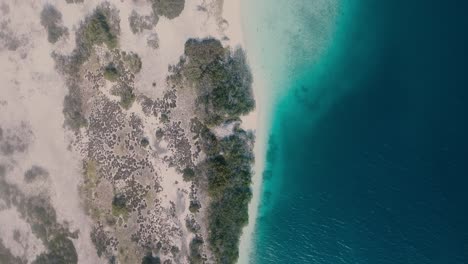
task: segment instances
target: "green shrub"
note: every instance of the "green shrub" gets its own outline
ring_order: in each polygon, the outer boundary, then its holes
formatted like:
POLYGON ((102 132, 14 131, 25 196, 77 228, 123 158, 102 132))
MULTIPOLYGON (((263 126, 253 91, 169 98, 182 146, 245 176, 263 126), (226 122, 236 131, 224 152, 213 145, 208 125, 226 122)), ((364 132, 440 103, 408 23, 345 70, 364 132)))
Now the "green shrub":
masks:
POLYGON ((245 55, 242 50, 238 49, 232 52, 223 48, 220 41, 215 39, 189 39, 185 44, 185 54, 188 59, 186 64, 183 67, 183 74, 188 81, 197 89, 197 98, 196 102, 199 109, 199 114, 205 123, 209 125, 217 125, 228 119, 238 118, 240 115, 244 115, 253 110, 255 106, 252 90, 252 77, 246 61, 245 55))
POLYGON ((68 34, 68 30, 62 24, 62 15, 54 6, 50 4, 46 4, 43 8, 41 12, 41 25, 45 27, 48 33, 48 40, 51 44, 57 42, 59 38, 63 36, 68 34))
POLYGON ((120 20, 116 16, 117 11, 111 8, 109 3, 105 2, 97 7, 91 15, 87 17, 78 30, 76 36, 76 44, 77 48, 75 49, 71 59, 72 61, 72 65, 76 68, 83 64, 90 56, 94 45, 100 45, 105 44, 110 49, 115 49, 118 45, 118 35, 120 30, 119 25, 120 20))
POLYGON ((120 104, 124 109, 128 110, 132 105, 136 98, 135 94, 133 93, 133 89, 129 86, 124 83, 119 84, 116 88, 112 90, 112 94, 118 96, 120 96, 120 104))
POLYGON ((132 105, 136 98, 133 92, 130 88, 126 89, 125 89, 120 93, 121 99, 120 103, 123 108, 128 110, 132 105))
POLYGON ((200 202, 192 200, 191 199, 189 207, 189 211, 192 213, 196 213, 201 209, 201 205, 200 202))
POLYGON ((49 172, 40 166, 34 165, 24 173, 24 181, 28 183, 30 183, 36 180, 41 178, 43 179, 48 177, 49 176, 49 172))
POLYGON ((104 75, 103 73, 104 78, 112 82, 117 82, 120 76, 119 72, 116 67, 113 64, 109 64, 104 70, 104 75))
POLYGON ((118 194, 114 196, 112 203, 112 214, 117 217, 120 216, 124 217, 124 218, 128 217, 129 212, 128 211, 126 203, 127 202, 125 196, 120 194, 118 194))
POLYGON ((149 140, 146 138, 142 138, 140 141, 141 146, 143 147, 147 147, 149 144, 149 140))
POLYGON ((191 168, 187 168, 189 167, 185 168, 182 172, 183 172, 183 177, 184 181, 190 181, 194 179, 195 177, 195 171, 191 168))
POLYGON ((192 239, 189 246, 190 250, 189 260, 191 264, 202 264, 203 262, 203 258, 201 254, 201 247, 203 246, 204 242, 202 237, 198 235, 192 239))
POLYGON ((107 247, 109 243, 109 238, 105 231, 102 228, 102 226, 94 226, 90 234, 91 240, 95 247, 97 252, 96 252, 99 257, 101 257, 107 251, 107 247))
POLYGON ((37 257, 33 264, 40 264, 61 263, 74 264, 78 262, 78 258, 77 253, 72 241, 63 235, 58 235, 51 240, 48 244, 48 253, 43 253, 37 257))
POLYGON ((168 18, 168 19, 172 19, 179 16, 183 10, 185 4, 185 0, 151 0, 153 4, 152 3, 153 12, 161 16, 164 16, 168 18))
POLYGON ((170 120, 169 121, 169 117, 166 113, 162 113, 160 117, 160 122, 164 123, 164 124, 169 122, 170 120))
POLYGON ((157 23, 159 19, 158 15, 153 12, 153 14, 146 16, 139 15, 135 10, 133 10, 129 17, 129 22, 130 28, 133 34, 137 34, 142 32, 145 30, 150 30, 154 28, 154 27, 157 23))
POLYGON ((85 23, 82 30, 82 42, 85 46, 85 47, 90 49, 94 45, 106 44, 109 49, 116 48, 118 40, 116 32, 114 32, 110 26, 106 12, 98 7, 89 19, 85 23))
MULTIPOLYGON (((207 192, 210 197, 210 203, 208 207, 208 242, 216 263, 236 263, 238 256, 238 246, 241 233, 248 220, 248 204, 252 196, 250 188, 252 174, 251 169, 254 159, 253 154, 253 135, 236 127, 231 135, 220 139, 211 131, 209 127, 240 120, 240 116, 247 114, 254 109, 255 105, 252 90, 252 76, 246 61, 244 52, 240 49, 233 51, 224 48, 219 40, 209 38, 207 39, 189 39, 185 44, 185 57, 181 59, 173 72, 176 77, 169 80, 177 82, 185 81, 192 86, 196 93, 197 118, 192 121, 191 132, 196 133, 201 144, 201 148, 206 156, 205 160, 198 164, 197 171, 202 172, 203 181, 198 182, 207 192)), ((191 241, 190 263, 202 263, 203 259, 198 252, 200 245, 200 241, 191 241)), ((190 205, 189 209, 195 213, 198 209, 195 203, 190 205)), ((184 173, 184 179, 191 179, 191 173, 184 173)))
POLYGON ((27 263, 25 260, 12 254, 11 250, 4 245, 1 239, 0 240, 0 263, 4 263, 6 264, 11 263, 23 264, 27 263))
POLYGON ((251 167, 253 162, 252 145, 252 136, 248 133, 240 129, 236 129, 234 134, 219 140, 215 140, 210 133, 203 130, 201 138, 208 157, 201 165, 200 170, 205 172, 208 180, 208 193, 212 199, 208 209, 209 217, 209 234, 208 241, 214 255, 217 263, 235 263, 238 257, 238 248, 239 240, 242 229, 248 222, 248 204, 252 196, 250 188, 251 180, 251 167))
POLYGON ((156 256, 157 257, 153 257, 151 254, 147 254, 149 255, 144 256, 142 260, 142 264, 159 264, 161 263, 160 258, 156 256))
POLYGON ((155 135, 157 140, 161 140, 163 138, 164 134, 163 130, 159 128, 156 132, 155 135))
POLYGON ((82 107, 81 95, 78 87, 74 86, 69 88, 69 94, 64 97, 64 101, 63 112, 65 120, 65 125, 69 127, 74 130, 78 130, 78 129, 87 125, 87 121, 83 114, 82 107))

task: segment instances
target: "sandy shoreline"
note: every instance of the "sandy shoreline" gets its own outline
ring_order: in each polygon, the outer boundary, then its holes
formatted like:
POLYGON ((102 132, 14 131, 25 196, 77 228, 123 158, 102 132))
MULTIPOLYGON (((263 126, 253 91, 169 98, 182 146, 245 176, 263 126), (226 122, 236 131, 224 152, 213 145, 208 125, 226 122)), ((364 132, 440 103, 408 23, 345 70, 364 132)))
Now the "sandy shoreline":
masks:
POLYGON ((255 131, 256 140, 254 150, 255 159, 254 170, 252 181, 252 187, 253 197, 249 205, 249 224, 243 229, 243 233, 240 239, 239 250, 239 258, 238 263, 249 263, 251 254, 254 246, 253 238, 258 212, 258 208, 260 201, 261 192, 262 174, 264 167, 264 161, 266 153, 267 133, 266 103, 264 100, 267 98, 264 93, 265 82, 262 80, 259 65, 261 64, 256 63, 254 54, 249 53, 249 49, 248 44, 249 40, 245 28, 243 13, 243 9, 246 9, 242 0, 225 1, 223 9, 223 16, 229 23, 229 27, 226 33, 230 38, 231 45, 237 44, 242 46, 246 52, 249 63, 253 76, 253 90, 256 103, 256 109, 242 119, 244 129, 247 129, 255 131))

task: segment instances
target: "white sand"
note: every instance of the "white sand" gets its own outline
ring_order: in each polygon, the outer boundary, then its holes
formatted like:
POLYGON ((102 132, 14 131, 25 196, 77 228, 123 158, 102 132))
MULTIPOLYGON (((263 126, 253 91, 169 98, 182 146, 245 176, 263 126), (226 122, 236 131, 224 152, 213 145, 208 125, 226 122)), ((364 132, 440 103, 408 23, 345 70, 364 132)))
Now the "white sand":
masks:
MULTIPOLYGON (((62 78, 54 68, 54 62, 50 55, 54 48, 47 40, 47 34, 40 22, 39 15, 43 3, 32 1, 5 1, 10 7, 9 19, 11 21, 9 25, 18 36, 24 36, 25 41, 15 52, 6 49, 0 50, 0 99, 7 102, 0 107, 0 122, 3 129, 18 130, 17 133, 24 133, 25 128, 30 130, 29 146, 25 153, 16 154, 10 157, 3 157, 0 161, 7 163, 10 168, 7 174, 7 179, 11 182, 18 185, 23 191, 28 189, 24 186, 23 173, 33 165, 41 166, 47 170, 50 178, 45 188, 48 192, 60 223, 69 222, 71 231, 80 229, 80 237, 74 241, 80 261, 84 263, 99 263, 89 235, 91 225, 90 221, 81 208, 81 201, 77 187, 81 180, 80 167, 80 158, 68 150, 69 140, 63 128, 63 99, 68 90, 65 85, 62 78), (26 127, 20 127, 21 122, 26 127)), ((24 252, 26 256, 31 257, 37 253, 31 244, 31 251, 24 252)), ((4 215, 0 215, 0 220, 14 224, 4 215)), ((40 244, 35 248, 43 248, 40 244)), ((74 16, 81 16, 78 12, 74 16)))

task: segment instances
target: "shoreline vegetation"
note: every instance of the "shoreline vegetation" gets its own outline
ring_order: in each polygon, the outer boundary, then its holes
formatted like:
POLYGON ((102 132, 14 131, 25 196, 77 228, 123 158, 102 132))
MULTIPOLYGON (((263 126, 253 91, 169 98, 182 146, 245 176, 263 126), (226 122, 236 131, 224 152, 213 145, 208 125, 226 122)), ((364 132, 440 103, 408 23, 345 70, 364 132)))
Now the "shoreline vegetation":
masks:
MULTIPOLYGON (((195 168, 195 176, 188 168, 185 174, 209 196, 209 205, 207 211, 208 221, 208 244, 216 263, 235 263, 239 256, 239 244, 242 228, 248 224, 248 205, 252 197, 251 193, 254 134, 240 128, 240 117, 254 110, 255 106, 252 90, 252 77, 243 50, 239 49, 233 50, 223 47, 220 41, 212 38, 204 39, 188 39, 185 45, 185 55, 176 67, 174 74, 169 78, 174 82, 185 83, 189 85, 179 85, 185 89, 195 89, 196 95, 196 125, 201 147, 205 157, 195 168), (234 124, 231 134, 220 137, 213 132, 214 128, 230 124, 234 124)), ((202 258, 191 258, 191 263, 203 263, 202 258)), ((201 243, 198 235, 190 245, 197 245, 201 243)))

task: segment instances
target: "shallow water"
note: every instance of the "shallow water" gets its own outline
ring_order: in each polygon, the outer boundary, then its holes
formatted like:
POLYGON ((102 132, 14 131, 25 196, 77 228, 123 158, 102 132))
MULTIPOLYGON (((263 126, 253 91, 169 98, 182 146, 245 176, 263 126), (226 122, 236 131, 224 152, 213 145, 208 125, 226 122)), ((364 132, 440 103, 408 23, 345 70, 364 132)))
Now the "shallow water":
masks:
POLYGON ((255 51, 271 90, 271 135, 261 202, 254 239, 253 263, 468 263, 468 220, 466 187, 468 183, 468 125, 465 117, 468 112, 467 35, 468 17, 464 15, 467 5, 459 1, 374 1, 370 0, 330 1, 278 1, 277 5, 262 5, 262 0, 252 5, 257 15, 248 22, 256 31, 258 42, 248 44, 251 53, 255 51))

